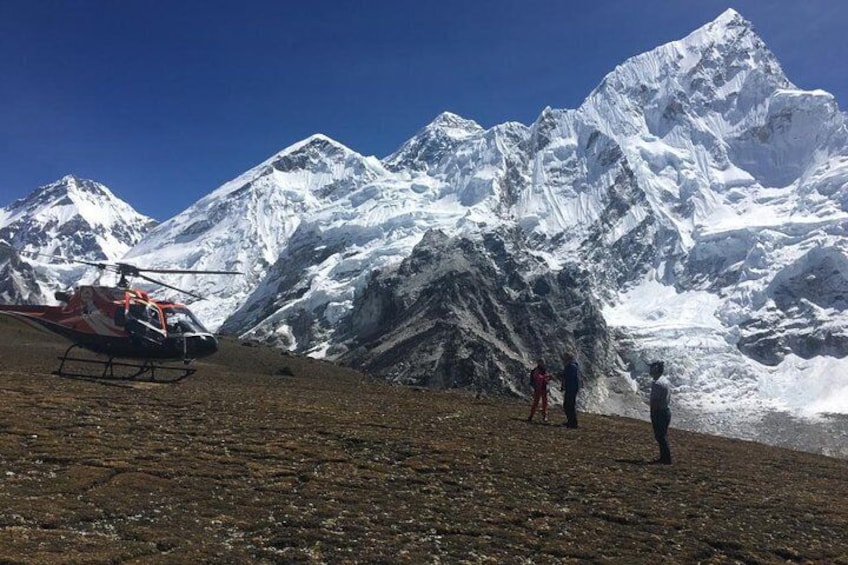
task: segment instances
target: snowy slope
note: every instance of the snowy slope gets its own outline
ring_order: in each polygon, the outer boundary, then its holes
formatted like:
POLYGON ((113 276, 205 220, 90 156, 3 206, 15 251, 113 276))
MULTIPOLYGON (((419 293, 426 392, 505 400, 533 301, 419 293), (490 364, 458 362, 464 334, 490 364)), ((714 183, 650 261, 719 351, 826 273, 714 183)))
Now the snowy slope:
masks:
POLYGON ((7 304, 30 304, 43 303, 48 300, 44 292, 48 282, 38 275, 31 265, 25 261, 10 247, 4 242, 0 241, 0 303, 7 304))
POLYGON ((299 228, 319 214, 329 214, 332 221, 341 222, 357 214, 356 207, 370 200, 376 182, 392 177, 377 159, 364 157, 322 135, 315 135, 280 152, 216 190, 173 218, 160 225, 126 256, 127 261, 148 267, 163 266, 190 269, 220 269, 241 271, 244 275, 228 277, 188 275, 168 278, 168 283, 209 295, 210 299, 196 303, 194 309, 210 327, 216 328, 236 309, 263 278, 299 228), (353 211, 343 209, 339 202, 352 203, 353 211))

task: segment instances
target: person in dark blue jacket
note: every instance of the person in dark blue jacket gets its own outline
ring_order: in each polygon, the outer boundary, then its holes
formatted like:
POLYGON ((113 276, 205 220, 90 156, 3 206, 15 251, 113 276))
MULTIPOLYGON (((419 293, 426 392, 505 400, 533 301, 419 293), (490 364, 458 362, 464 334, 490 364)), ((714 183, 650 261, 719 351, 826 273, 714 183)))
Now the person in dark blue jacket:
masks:
POLYGON ((566 421, 563 425, 568 428, 578 428, 578 424, 576 408, 576 400, 580 385, 580 374, 579 365, 573 353, 567 352, 563 354, 564 369, 561 374, 561 381, 564 399, 564 409, 566 421))

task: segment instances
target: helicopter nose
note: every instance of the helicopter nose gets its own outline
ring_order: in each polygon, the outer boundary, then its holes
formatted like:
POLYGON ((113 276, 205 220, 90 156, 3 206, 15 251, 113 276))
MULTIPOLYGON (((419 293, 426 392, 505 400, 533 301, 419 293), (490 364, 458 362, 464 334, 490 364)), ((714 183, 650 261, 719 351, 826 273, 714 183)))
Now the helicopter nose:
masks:
POLYGON ((218 343, 216 338, 211 334, 200 334, 192 337, 188 348, 190 352, 191 357, 197 358, 204 357, 214 354, 218 349, 218 343))

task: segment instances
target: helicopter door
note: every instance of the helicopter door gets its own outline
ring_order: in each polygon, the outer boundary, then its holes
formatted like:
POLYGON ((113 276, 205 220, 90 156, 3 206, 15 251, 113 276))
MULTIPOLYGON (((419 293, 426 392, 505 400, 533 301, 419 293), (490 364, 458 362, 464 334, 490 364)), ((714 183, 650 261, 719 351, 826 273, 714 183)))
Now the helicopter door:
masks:
POLYGON ((145 341, 160 343, 165 339, 166 335, 159 308, 153 304, 139 299, 133 299, 129 304, 126 313, 126 321, 124 326, 127 332, 132 337, 145 341))

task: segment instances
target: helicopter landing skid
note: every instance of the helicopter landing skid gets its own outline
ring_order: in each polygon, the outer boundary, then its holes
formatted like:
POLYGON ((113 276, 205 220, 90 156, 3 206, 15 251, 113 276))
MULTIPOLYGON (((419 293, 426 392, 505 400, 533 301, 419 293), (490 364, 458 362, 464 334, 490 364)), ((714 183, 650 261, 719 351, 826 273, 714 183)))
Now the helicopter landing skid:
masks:
POLYGON ((115 361, 111 355, 106 360, 93 358, 69 357, 70 352, 80 345, 72 344, 59 359, 60 364, 57 370, 52 373, 58 376, 104 380, 141 381, 163 383, 177 382, 193 374, 197 370, 187 366, 173 366, 155 363, 149 360, 138 362, 115 361), (76 363, 88 368, 103 367, 103 372, 98 375, 92 372, 78 372, 71 370, 67 370, 65 366, 67 362, 76 363))

